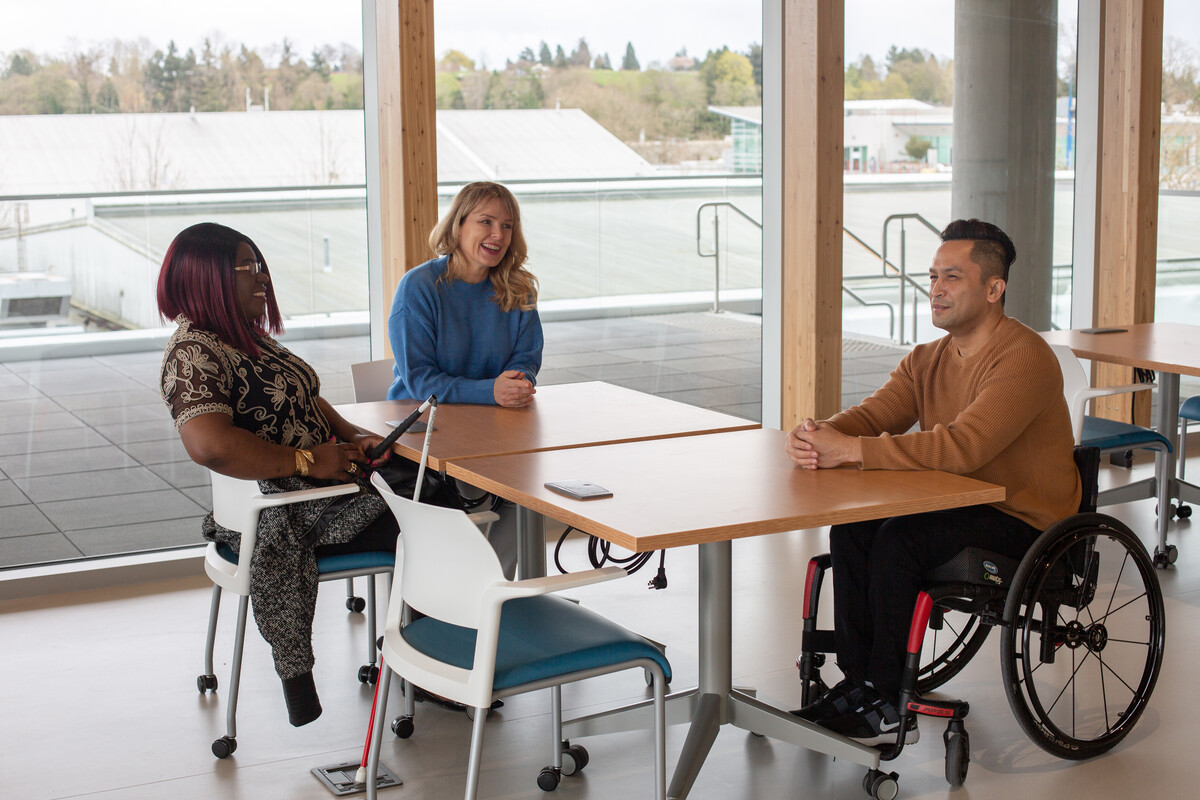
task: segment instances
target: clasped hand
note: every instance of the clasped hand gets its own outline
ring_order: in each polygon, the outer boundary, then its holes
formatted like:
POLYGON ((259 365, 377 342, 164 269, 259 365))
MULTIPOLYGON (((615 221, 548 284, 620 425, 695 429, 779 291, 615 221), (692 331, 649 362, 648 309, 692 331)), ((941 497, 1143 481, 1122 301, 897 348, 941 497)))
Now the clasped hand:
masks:
POLYGON ((506 370, 495 379, 493 388, 494 398, 497 404, 503 407, 517 408, 529 406, 536 391, 531 381, 527 380, 522 372, 515 370, 506 370))
POLYGON ((828 468, 847 463, 861 463, 861 446, 858 438, 843 435, 826 422, 817 422, 810 418, 805 418, 802 422, 790 431, 785 442, 785 451, 788 456, 797 466, 808 469, 828 468))

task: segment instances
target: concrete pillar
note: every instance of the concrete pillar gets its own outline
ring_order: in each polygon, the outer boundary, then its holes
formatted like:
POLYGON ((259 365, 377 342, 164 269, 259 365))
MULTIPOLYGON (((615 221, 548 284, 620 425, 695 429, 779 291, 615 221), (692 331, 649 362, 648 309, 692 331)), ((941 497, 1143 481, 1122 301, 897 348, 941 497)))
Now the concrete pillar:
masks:
POLYGON ((1050 328, 1054 181, 1057 36, 1057 0, 955 0, 952 216, 957 219, 975 217, 997 224, 1011 236, 1018 254, 1012 269, 1006 295, 1006 313, 1041 331, 1050 328))

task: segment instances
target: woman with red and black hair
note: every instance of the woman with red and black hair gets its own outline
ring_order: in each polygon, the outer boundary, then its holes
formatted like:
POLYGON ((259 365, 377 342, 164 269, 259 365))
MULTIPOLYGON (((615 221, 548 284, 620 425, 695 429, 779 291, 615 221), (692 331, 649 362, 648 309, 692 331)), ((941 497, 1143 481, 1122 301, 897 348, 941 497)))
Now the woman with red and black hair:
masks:
MULTIPOLYGON (((262 510, 249 585, 256 623, 272 650, 292 725, 304 725, 322 713, 313 678, 312 621, 318 582, 315 554, 395 549, 396 520, 369 484, 362 479, 367 450, 382 440, 345 421, 320 394, 320 381, 312 368, 273 339, 283 328, 266 260, 250 238, 226 226, 202 222, 179 233, 167 250, 158 281, 157 298, 160 314, 179 325, 167 344, 159 387, 190 458, 200 465, 235 478, 257 480, 265 493, 305 489, 329 480, 361 482, 362 492, 340 498, 312 501, 262 510)), ((217 526, 210 513, 201 525, 204 538, 238 548, 239 534, 217 526)))

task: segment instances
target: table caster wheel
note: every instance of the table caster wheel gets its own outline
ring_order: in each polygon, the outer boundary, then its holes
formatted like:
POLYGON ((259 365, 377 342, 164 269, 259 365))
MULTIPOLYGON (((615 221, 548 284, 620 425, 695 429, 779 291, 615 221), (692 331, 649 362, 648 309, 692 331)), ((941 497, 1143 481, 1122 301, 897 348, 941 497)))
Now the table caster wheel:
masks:
POLYGON ((555 790, 560 782, 559 772, 551 767, 545 767, 540 772, 537 779, 537 784, 540 790, 548 792, 555 790))
POLYGON ((589 760, 588 754, 585 748, 580 745, 571 745, 564 743, 561 759, 562 760, 561 775, 572 775, 576 774, 586 766, 589 760))
POLYGON ((211 674, 197 676, 197 687, 200 694, 204 694, 208 691, 216 691, 218 687, 217 679, 215 675, 211 674))
POLYGON ((1180 504, 1177 510, 1177 515, 1179 519, 1187 519, 1191 517, 1192 513, 1192 507, 1185 504, 1180 504))
POLYGON ((235 739, 227 735, 221 737, 213 742, 211 748, 214 756, 220 759, 226 758, 235 752, 237 744, 235 739))
POLYGON ((894 800, 898 795, 898 774, 894 772, 890 773, 884 773, 878 770, 870 769, 863 778, 863 788, 875 800, 894 800))
POLYGON ((363 598, 356 596, 347 597, 345 605, 347 610, 353 613, 362 613, 365 609, 366 604, 363 598))
POLYGON ((415 730, 415 726, 412 717, 402 715, 393 719, 391 725, 391 729, 394 735, 401 739, 406 739, 412 736, 415 730))
POLYGON ((945 747, 945 776, 948 783, 953 789, 963 786, 969 766, 969 737, 965 730, 960 732, 954 732, 947 730, 943 736, 945 747))
POLYGON ((379 674, 379 668, 375 665, 364 665, 359 668, 358 677, 360 683, 373 685, 377 682, 379 674))

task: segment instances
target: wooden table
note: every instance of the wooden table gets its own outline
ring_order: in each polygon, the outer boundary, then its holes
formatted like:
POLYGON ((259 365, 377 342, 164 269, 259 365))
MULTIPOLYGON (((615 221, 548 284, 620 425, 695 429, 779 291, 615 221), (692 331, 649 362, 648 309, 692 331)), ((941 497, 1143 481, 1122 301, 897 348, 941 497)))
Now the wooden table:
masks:
MULTIPOLYGON (((637 552, 693 544, 699 544, 699 687, 668 697, 668 723, 690 722, 690 728, 667 796, 686 797, 722 724, 729 724, 878 769, 880 752, 839 736, 764 703, 732 686, 732 540, 741 537, 1002 501, 1004 488, 940 472, 863 471, 852 468, 812 471, 796 469, 783 453, 785 432, 763 429, 450 462, 448 473, 553 518, 637 552), (572 478, 593 481, 613 491, 611 498, 578 502, 545 489, 544 482, 572 478)), ((650 728, 650 701, 626 708, 573 720, 564 727, 567 737, 650 728)), ((802 579, 802 565, 797 565, 797 581, 802 579)))
MULTIPOLYGON (((1089 333, 1084 330, 1053 331, 1041 334, 1048 343, 1066 345, 1079 357, 1158 371, 1158 406, 1156 418, 1157 430, 1171 443, 1171 452, 1167 456, 1168 498, 1200 503, 1200 487, 1177 479, 1176 461, 1178 446, 1179 375, 1200 376, 1200 326, 1164 322, 1119 326, 1124 330, 1108 333, 1089 333)), ((1165 535, 1159 544, 1165 548, 1165 535)))
MULTIPOLYGON (((520 410, 488 405, 440 404, 437 409, 427 462, 429 468, 445 473, 450 465, 477 458, 661 438, 686 437, 699 434, 760 428, 756 422, 601 382, 584 382, 539 387, 531 405, 520 410)), ((518 503, 518 566, 520 578, 545 574, 545 540, 542 519, 528 507, 518 503)), ((388 422, 402 419, 421 404, 415 401, 383 401, 337 406, 337 412, 353 424, 383 436, 395 426, 388 422)), ((419 461, 424 435, 405 433, 396 443, 394 451, 414 461, 419 461)))
MULTIPOLYGON (((531 405, 520 410, 489 405, 439 404, 427 465, 442 473, 450 462, 483 457, 724 431, 760 428, 759 423, 601 382, 587 382, 539 387, 531 405)), ((402 419, 421 404, 415 401, 382 401, 338 406, 337 411, 350 422, 382 436, 395 426, 388 422, 402 419)), ((418 460, 424 435, 407 433, 399 438, 394 450, 412 460, 418 460)))

